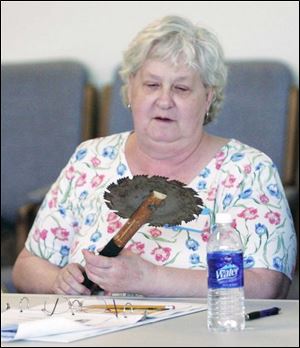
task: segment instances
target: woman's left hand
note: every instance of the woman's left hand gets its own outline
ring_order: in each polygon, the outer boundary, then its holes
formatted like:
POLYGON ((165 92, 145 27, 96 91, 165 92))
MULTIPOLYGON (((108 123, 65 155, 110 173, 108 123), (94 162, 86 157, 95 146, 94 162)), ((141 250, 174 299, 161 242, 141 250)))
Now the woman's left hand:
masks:
POLYGON ((153 275, 156 269, 156 266, 130 251, 123 249, 119 255, 115 257, 107 257, 94 254, 83 248, 82 252, 86 260, 85 270, 89 279, 100 286, 104 290, 111 293, 116 292, 126 292, 143 294, 143 292, 147 290, 150 285, 153 286, 153 280, 157 278, 153 275))

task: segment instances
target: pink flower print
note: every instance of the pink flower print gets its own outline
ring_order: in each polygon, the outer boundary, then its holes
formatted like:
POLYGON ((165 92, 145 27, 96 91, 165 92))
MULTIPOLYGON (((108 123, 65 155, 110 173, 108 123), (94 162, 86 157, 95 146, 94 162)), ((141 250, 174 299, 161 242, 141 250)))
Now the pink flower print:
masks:
POLYGON ((107 230, 108 233, 114 233, 114 232, 122 227, 122 223, 119 220, 109 223, 107 230))
POLYGON ((103 175, 97 175, 92 179, 91 184, 91 185, 93 188, 98 186, 102 183, 105 176, 103 175))
POLYGON ((205 223, 204 229, 202 230, 201 237, 203 241, 203 242, 207 242, 210 236, 210 226, 207 220, 205 223))
POLYGON ((70 180, 72 180, 74 178, 75 174, 75 170, 73 166, 71 166, 66 170, 66 174, 65 174, 67 179, 70 180))
POLYGON ((131 251, 139 255, 143 254, 145 252, 144 250, 145 248, 145 244, 140 242, 133 242, 133 243, 129 245, 126 249, 131 251))
POLYGON ((208 192, 207 199, 207 200, 214 201, 216 197, 216 195, 217 189, 215 188, 210 188, 212 189, 208 192))
POLYGON ((52 196, 57 196, 58 194, 58 187, 56 187, 58 186, 54 187, 51 191, 52 196))
POLYGON ((53 233, 56 238, 62 241, 64 241, 68 240, 69 233, 66 229, 59 227, 55 227, 57 228, 51 228, 51 232, 53 233))
POLYGON ((251 164, 248 164, 244 166, 244 173, 249 174, 251 173, 251 164))
POLYGON ((111 212, 108 214, 107 221, 110 222, 116 220, 119 218, 117 214, 113 212, 111 212))
POLYGON ((96 156, 94 156, 91 160, 93 166, 96 167, 100 165, 101 163, 100 159, 96 156))
POLYGON ((204 231, 201 235, 201 239, 202 237, 203 242, 207 242, 210 236, 210 234, 207 230, 205 233, 204 231))
POLYGON ((215 156, 216 160, 216 168, 218 171, 221 167, 225 159, 225 155, 223 151, 218 152, 215 156))
POLYGON ((218 170, 222 167, 223 161, 224 160, 220 161, 216 161, 216 166, 215 166, 217 170, 218 170))
POLYGON ((235 229, 237 226, 236 219, 233 219, 231 225, 231 227, 235 229))
POLYGON ((269 202, 269 199, 265 194, 261 194, 263 195, 259 195, 261 196, 259 197, 261 202, 265 204, 269 202))
POLYGON ((273 224, 278 225, 280 222, 280 214, 277 212, 271 212, 273 211, 269 212, 265 214, 265 218, 267 218, 271 224, 273 224))
POLYGON ((48 203, 49 208, 56 208, 57 204, 58 187, 57 186, 52 189, 51 188, 51 193, 52 199, 49 200, 48 203))
POLYGON ((171 252, 171 248, 167 247, 163 248, 159 247, 156 247, 156 248, 152 250, 151 254, 155 256, 156 261, 161 262, 163 262, 167 260, 170 256, 171 252))
POLYGON ((160 230, 157 228, 152 228, 150 231, 150 233, 153 238, 157 238, 158 237, 162 234, 161 230, 160 230))
POLYGON ((208 221, 206 221, 205 224, 203 231, 204 232, 206 232, 210 233, 210 226, 208 221))
POLYGON ((256 208, 250 208, 252 207, 248 208, 247 208, 243 210, 239 215, 238 213, 238 216, 245 219, 246 220, 252 220, 258 217, 257 210, 256 208))
POLYGON ((228 175, 226 179, 223 181, 222 182, 222 183, 226 188, 230 188, 234 186, 235 185, 233 185, 236 180, 235 176, 231 174, 229 175, 228 175))
POLYGON ((76 180, 76 184, 75 185, 76 187, 83 186, 86 182, 86 173, 82 173, 84 174, 81 174, 79 178, 76 180))
POLYGON ((38 242, 40 238, 40 231, 37 227, 34 231, 33 238, 36 242, 38 242))
POLYGON ((40 238, 43 240, 45 240, 47 236, 48 232, 46 229, 43 229, 40 233, 40 238))
POLYGON ((49 208, 56 208, 57 204, 57 197, 53 197, 48 203, 49 208))
POLYGON ((222 151, 220 151, 216 153, 215 158, 218 160, 223 159, 224 161, 225 155, 226 154, 222 151))

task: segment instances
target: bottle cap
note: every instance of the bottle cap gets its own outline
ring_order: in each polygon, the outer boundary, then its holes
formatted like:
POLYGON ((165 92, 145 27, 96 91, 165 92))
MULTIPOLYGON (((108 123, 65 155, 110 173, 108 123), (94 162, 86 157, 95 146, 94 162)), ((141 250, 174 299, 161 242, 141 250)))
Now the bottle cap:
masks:
POLYGON ((232 218, 230 214, 228 213, 217 213, 216 216, 216 223, 230 223, 232 222, 232 218))

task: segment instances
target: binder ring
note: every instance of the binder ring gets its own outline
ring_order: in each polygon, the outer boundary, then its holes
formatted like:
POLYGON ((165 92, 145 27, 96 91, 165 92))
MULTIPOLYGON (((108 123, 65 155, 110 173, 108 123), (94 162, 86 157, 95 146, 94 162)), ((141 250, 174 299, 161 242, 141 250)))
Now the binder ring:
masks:
POLYGON ((75 299, 73 300, 68 300, 69 311, 70 310, 73 316, 74 316, 76 311, 80 311, 81 310, 83 305, 83 301, 77 300, 79 299, 75 299))
POLYGON ((129 302, 128 302, 124 304, 123 308, 123 312, 127 312, 128 311, 132 313, 133 313, 134 309, 133 311, 133 305, 129 302))
POLYGON ((19 308, 20 312, 23 312, 24 309, 28 309, 27 310, 29 309, 29 298, 27 297, 22 297, 19 302, 19 308), (25 304, 25 308, 23 306, 24 302, 26 302, 25 304))

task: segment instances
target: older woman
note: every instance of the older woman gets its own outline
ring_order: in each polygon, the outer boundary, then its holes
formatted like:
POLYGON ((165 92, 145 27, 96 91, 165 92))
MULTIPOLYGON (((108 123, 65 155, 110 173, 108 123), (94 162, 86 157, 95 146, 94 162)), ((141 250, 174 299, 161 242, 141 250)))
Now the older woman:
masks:
POLYGON ((222 50, 215 35, 180 17, 170 16, 152 23, 136 36, 125 54, 121 75, 124 81, 123 95, 126 104, 131 108, 134 125, 134 131, 86 141, 79 146, 44 200, 23 250, 16 261, 13 274, 16 287, 21 291, 32 292, 75 294, 89 294, 90 290, 83 285, 83 271, 94 282, 110 293, 115 292, 135 293, 147 296, 207 296, 206 244, 216 212, 229 212, 233 218, 235 228, 240 235, 244 244, 245 278, 245 292, 247 297, 274 298, 286 296, 295 265, 296 243, 293 225, 279 176, 271 160, 263 153, 236 140, 220 138, 206 133, 203 126, 215 117, 223 97, 226 74, 222 50), (126 221, 109 209, 102 198, 107 186, 121 177, 131 176, 137 174, 158 175, 181 181, 197 191, 204 202, 205 208, 196 219, 175 228, 142 226, 129 242, 121 254, 112 258, 95 255, 94 251, 102 249, 126 221))

